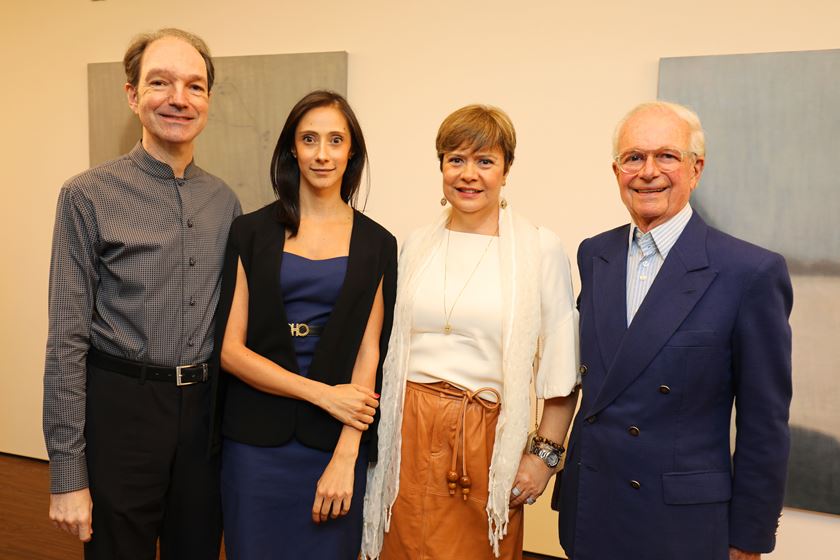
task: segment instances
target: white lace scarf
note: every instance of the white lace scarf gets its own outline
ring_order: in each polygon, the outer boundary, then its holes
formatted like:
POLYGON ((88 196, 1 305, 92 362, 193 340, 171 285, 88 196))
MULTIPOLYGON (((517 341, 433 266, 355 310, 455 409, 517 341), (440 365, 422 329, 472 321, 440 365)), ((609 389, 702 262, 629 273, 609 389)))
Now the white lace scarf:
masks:
MULTIPOLYGON (((540 243, 538 229, 508 208, 500 211, 499 234, 500 269, 503 304, 502 354, 503 380, 502 406, 497 425, 489 475, 489 493, 487 507, 489 540, 497 557, 499 553, 499 542, 507 532, 509 496, 527 438, 530 414, 530 384, 540 328, 540 243)), ((364 506, 362 558, 377 559, 381 551, 384 532, 389 529, 392 506, 399 491, 399 472, 401 452, 401 431, 414 300, 420 275, 430 261, 434 250, 443 238, 451 212, 446 209, 436 222, 417 231, 409 237, 399 258, 398 287, 393 327, 385 363, 379 412, 381 416, 378 431, 378 463, 369 469, 364 506)))

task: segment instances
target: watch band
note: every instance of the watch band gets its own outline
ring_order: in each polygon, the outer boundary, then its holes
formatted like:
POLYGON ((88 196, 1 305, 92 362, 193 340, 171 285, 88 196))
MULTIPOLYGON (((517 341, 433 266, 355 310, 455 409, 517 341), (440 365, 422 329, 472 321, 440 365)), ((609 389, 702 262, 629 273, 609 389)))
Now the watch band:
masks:
POLYGON ((565 450, 562 444, 556 442, 547 438, 543 437, 536 433, 534 433, 532 440, 537 443, 546 444, 558 450, 558 452, 562 454, 565 450))

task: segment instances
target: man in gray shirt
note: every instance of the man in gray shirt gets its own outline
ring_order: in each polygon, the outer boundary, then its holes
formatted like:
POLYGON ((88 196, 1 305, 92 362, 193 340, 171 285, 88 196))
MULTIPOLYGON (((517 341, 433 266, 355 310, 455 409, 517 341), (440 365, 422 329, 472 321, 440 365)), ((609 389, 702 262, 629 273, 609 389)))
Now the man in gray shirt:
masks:
POLYGON ((165 29, 135 38, 124 57, 127 101, 142 123, 142 139, 128 154, 93 168, 69 180, 59 192, 49 285, 49 331, 46 356, 44 402, 44 434, 50 458, 51 487, 50 518, 54 525, 85 541, 85 558, 154 558, 158 539, 162 558, 218 559, 221 530, 217 458, 207 456, 210 422, 210 379, 215 373, 209 363, 213 347, 214 314, 219 294, 221 266, 230 223, 241 211, 236 197, 226 184, 193 164, 194 140, 206 124, 215 68, 203 40, 178 29, 165 29))

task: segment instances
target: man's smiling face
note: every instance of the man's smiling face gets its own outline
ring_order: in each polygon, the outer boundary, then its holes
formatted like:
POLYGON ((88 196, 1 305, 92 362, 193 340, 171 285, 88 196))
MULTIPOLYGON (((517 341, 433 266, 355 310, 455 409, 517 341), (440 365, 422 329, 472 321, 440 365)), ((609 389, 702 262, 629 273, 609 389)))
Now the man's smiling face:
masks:
POLYGON ((206 125, 209 105, 209 95, 206 64, 198 51, 184 40, 174 37, 163 37, 148 45, 142 57, 140 76, 136 87, 125 84, 129 105, 138 116, 143 127, 143 146, 153 155, 163 152, 171 152, 191 143, 206 125))
MULTIPOLYGON (((664 172, 658 167, 653 157, 647 157, 643 167, 636 173, 629 174, 622 171, 613 162, 613 169, 617 179, 622 199, 636 224, 645 232, 666 222, 680 211, 688 202, 692 191, 698 183, 704 164, 704 158, 688 154, 674 171, 664 172)), ((641 110, 626 121, 619 134, 618 153, 623 154, 629 151, 652 152, 666 147, 684 152, 690 152, 690 126, 667 108, 651 108, 641 110)))

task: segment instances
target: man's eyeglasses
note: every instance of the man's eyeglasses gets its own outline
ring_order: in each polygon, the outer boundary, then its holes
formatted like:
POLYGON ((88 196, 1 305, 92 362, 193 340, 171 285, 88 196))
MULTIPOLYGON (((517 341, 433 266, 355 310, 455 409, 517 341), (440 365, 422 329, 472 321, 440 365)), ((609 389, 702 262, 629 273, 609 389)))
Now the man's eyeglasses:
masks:
POLYGON ((681 164, 687 157, 692 156, 696 157, 695 152, 677 150, 672 148, 662 148, 655 150, 630 150, 622 153, 615 157, 614 160, 620 171, 626 174, 635 174, 640 172, 645 165, 649 157, 653 157, 653 161, 660 171, 665 172, 671 172, 677 170, 681 164))

